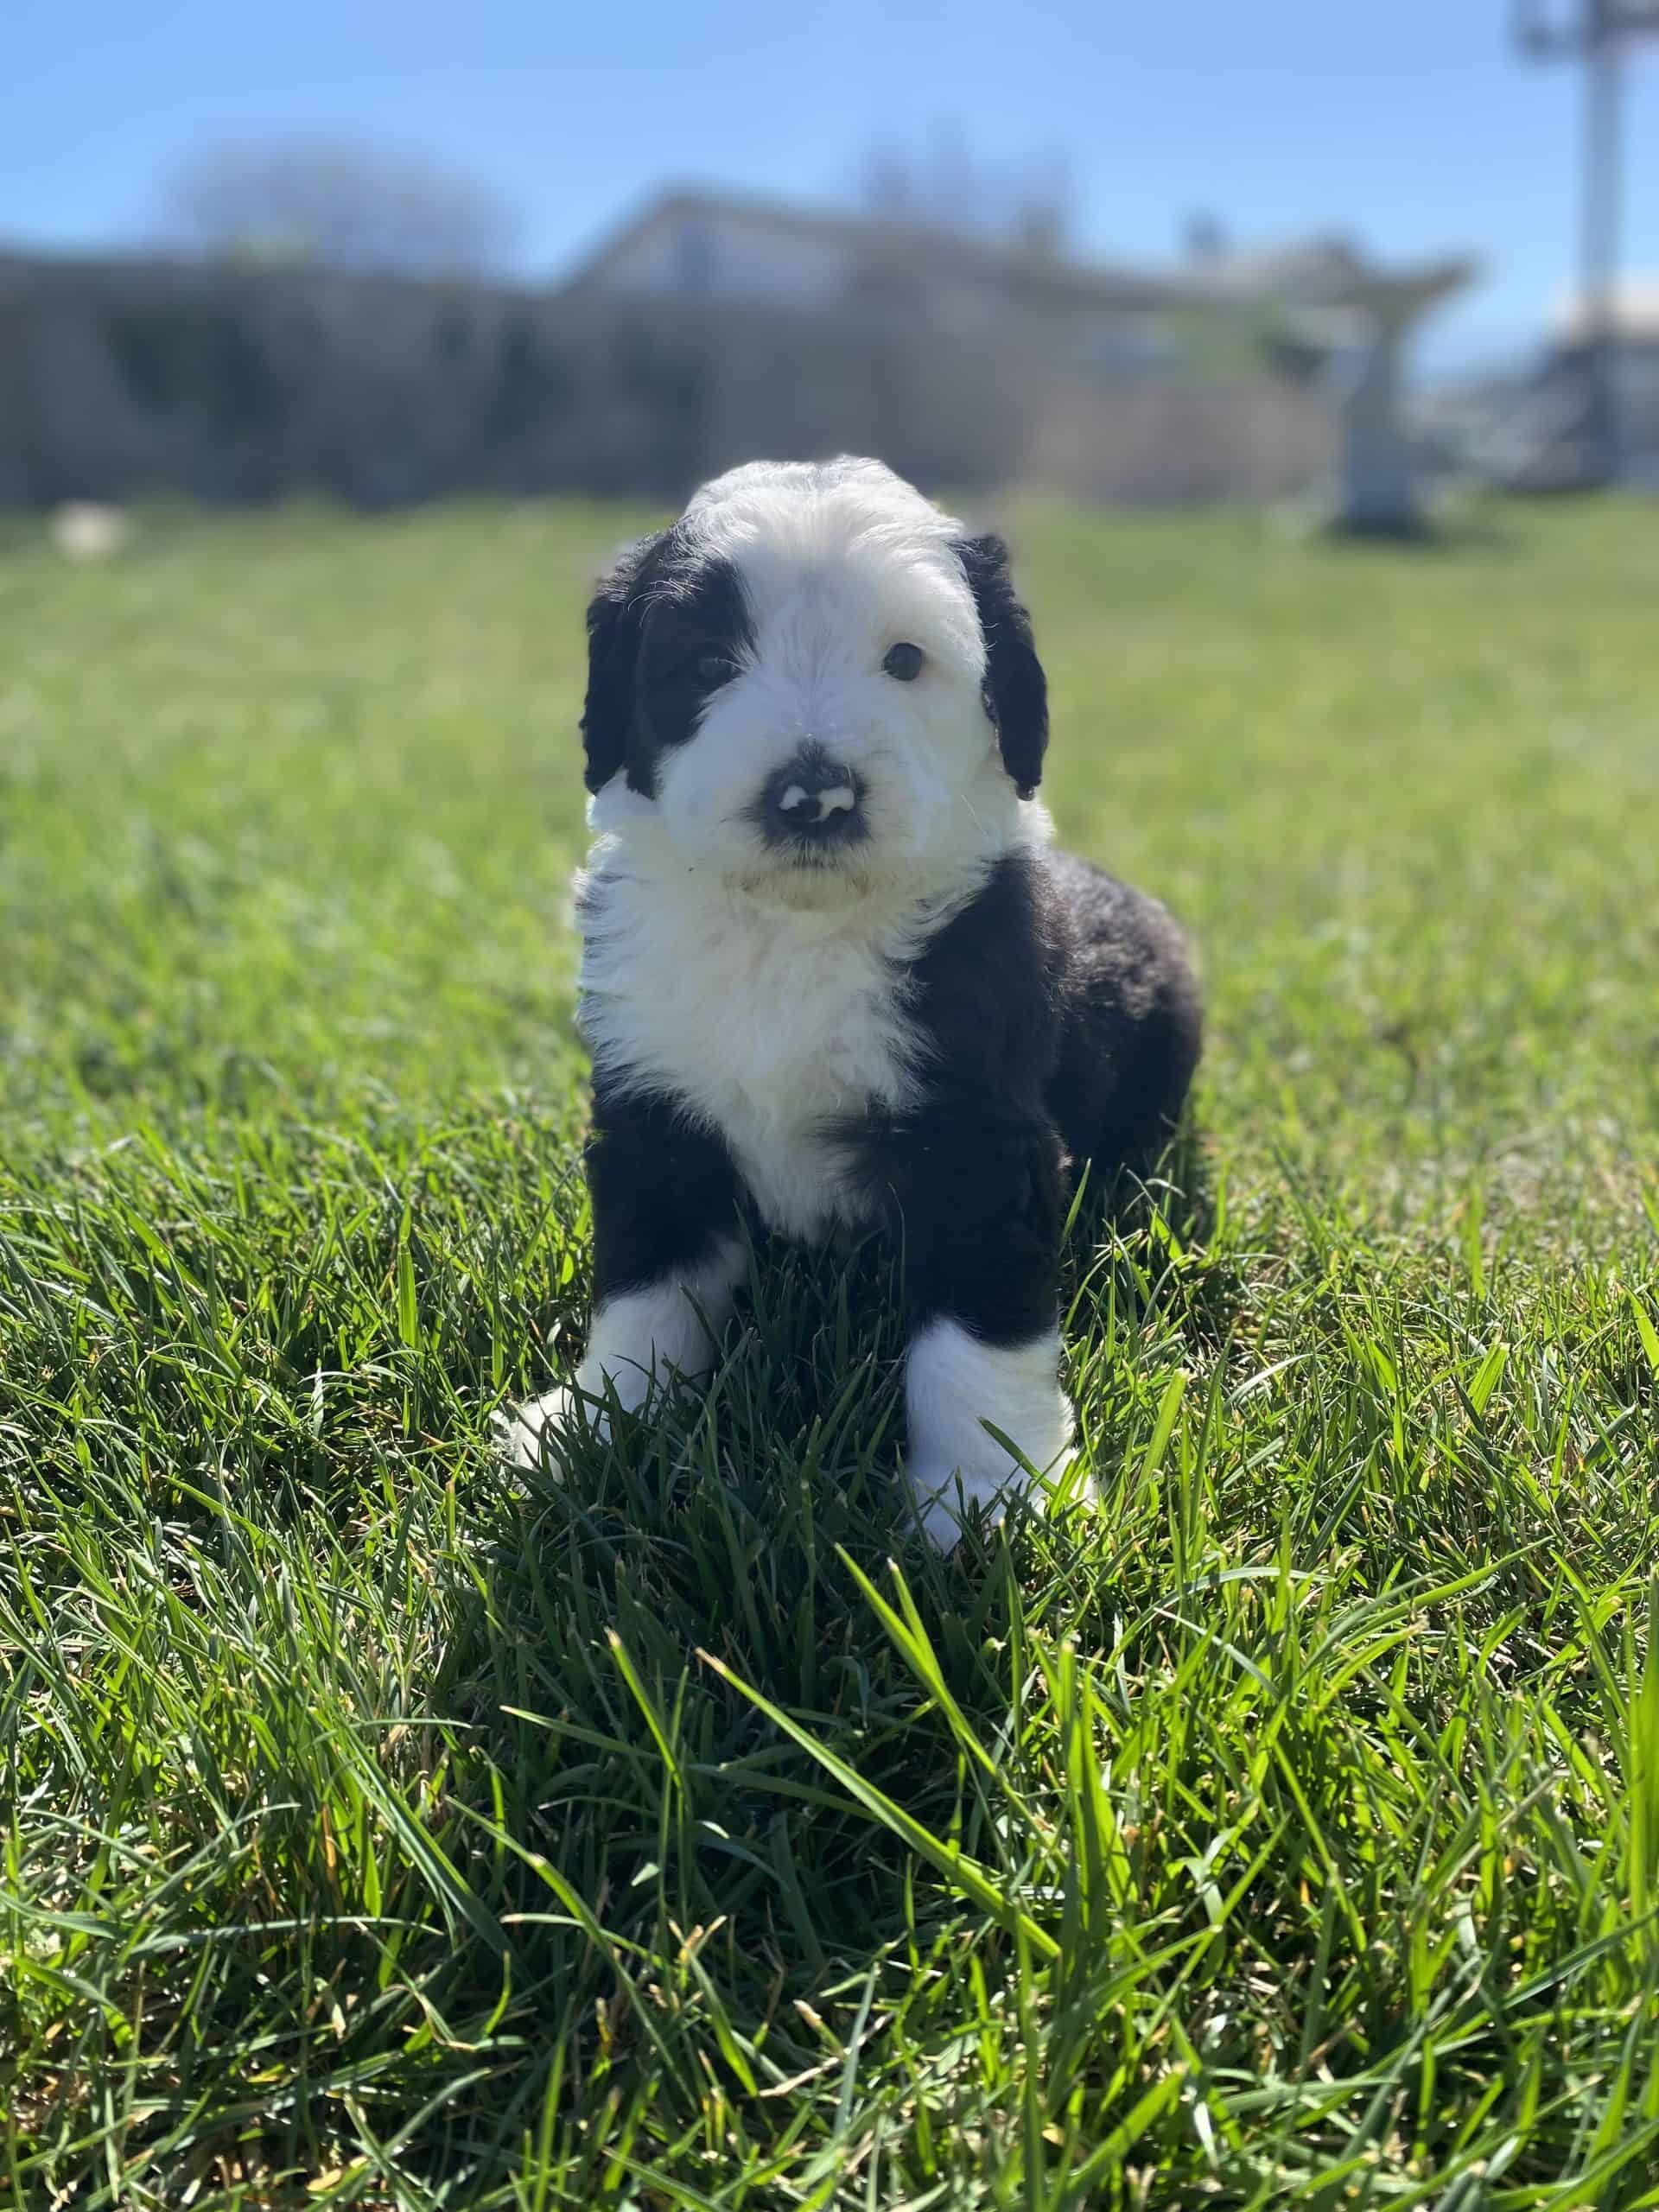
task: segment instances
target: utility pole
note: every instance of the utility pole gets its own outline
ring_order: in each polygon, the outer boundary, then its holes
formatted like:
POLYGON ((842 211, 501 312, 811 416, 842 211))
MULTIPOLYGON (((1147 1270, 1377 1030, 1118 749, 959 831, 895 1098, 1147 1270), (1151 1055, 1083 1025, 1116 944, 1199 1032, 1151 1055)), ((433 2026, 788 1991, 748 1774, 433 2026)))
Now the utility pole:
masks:
POLYGON ((1624 51, 1638 36, 1659 35, 1659 0, 1515 0, 1513 29, 1522 53, 1535 60, 1582 59, 1586 72, 1580 255, 1580 304, 1587 393, 1584 424, 1589 482, 1603 486, 1618 481, 1624 466, 1618 398, 1618 275, 1622 188, 1622 70, 1624 51))

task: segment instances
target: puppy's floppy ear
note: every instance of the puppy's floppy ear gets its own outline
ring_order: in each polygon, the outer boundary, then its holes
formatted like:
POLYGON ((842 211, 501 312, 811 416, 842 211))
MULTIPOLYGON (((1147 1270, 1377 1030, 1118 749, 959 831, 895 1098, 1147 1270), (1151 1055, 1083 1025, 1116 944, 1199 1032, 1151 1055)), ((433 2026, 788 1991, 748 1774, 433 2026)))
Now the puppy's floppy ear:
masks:
POLYGON ((958 541, 956 549, 974 594, 988 655, 983 697, 998 734, 1001 760, 1023 799, 1033 796, 1039 781, 1048 728, 1046 675, 1036 653, 1029 614, 1014 592, 1007 546, 999 536, 988 534, 958 541))
POLYGON ((599 581, 585 616, 589 646, 588 685, 581 725, 586 759, 584 781, 589 792, 598 792, 623 766, 634 708, 635 671, 643 625, 642 588, 648 563, 664 541, 665 533, 649 536, 629 544, 599 581))

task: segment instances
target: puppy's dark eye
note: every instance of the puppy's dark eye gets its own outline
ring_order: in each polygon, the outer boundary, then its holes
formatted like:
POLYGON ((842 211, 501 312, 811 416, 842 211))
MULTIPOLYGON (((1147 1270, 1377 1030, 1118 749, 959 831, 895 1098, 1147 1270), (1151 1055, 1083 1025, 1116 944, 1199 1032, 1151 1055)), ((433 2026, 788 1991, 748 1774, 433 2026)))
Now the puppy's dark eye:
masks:
POLYGON ((885 672, 898 681, 907 683, 915 680, 923 667, 925 657, 921 648, 912 643, 902 642, 894 645, 887 654, 882 664, 885 672))
POLYGON ((698 656, 695 664, 697 680, 705 689, 717 689, 728 683, 739 672, 735 663, 722 652, 712 651, 698 656))

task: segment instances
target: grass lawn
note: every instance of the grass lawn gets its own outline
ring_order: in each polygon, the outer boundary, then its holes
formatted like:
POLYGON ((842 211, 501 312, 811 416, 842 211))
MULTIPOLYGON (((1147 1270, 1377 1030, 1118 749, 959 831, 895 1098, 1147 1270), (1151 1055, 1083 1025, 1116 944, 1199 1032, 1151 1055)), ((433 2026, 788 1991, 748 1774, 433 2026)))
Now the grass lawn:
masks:
POLYGON ((71 570, 17 521, 0 542, 0 2201, 37 2206, 1190 2207, 1659 2206, 1659 510, 1612 504, 1502 509, 1424 552, 1300 543, 1262 518, 1012 518, 1056 703, 1051 796, 1065 836, 1169 899, 1201 944, 1212 1027, 1192 1132, 1149 1199, 1071 1261, 1068 1358, 1104 1512, 1019 1526, 944 1564, 908 1541, 893 1492, 900 1397, 878 1265, 766 1256, 711 1391, 524 1497, 492 1464, 490 1409, 548 1382, 581 1335, 588 1280, 565 880, 580 848, 580 594, 629 516, 582 506, 470 507, 371 522, 308 509, 222 519, 158 510, 108 567, 71 570))

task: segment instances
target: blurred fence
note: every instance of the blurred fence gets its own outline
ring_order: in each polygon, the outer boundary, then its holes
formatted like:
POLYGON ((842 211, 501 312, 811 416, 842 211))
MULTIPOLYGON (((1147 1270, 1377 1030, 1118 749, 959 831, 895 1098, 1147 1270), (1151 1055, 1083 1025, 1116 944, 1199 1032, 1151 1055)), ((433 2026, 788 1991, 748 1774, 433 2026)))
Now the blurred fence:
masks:
POLYGON ((1109 381, 1057 364, 1052 350, 1018 325, 968 346, 891 308, 828 316, 773 308, 627 303, 505 287, 427 283, 306 270, 0 257, 0 504, 37 505, 173 489, 214 501, 261 500, 308 488, 377 506, 474 489, 528 493, 563 490, 675 498, 703 476, 744 458, 871 451, 923 484, 973 488, 1020 481, 1102 499, 1152 502, 1275 495, 1304 487, 1328 462, 1332 440, 1326 407, 1313 389, 1264 373, 1205 382, 1170 376, 1109 381))

